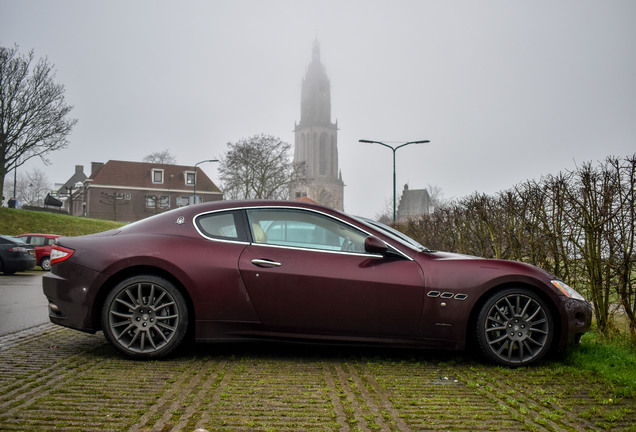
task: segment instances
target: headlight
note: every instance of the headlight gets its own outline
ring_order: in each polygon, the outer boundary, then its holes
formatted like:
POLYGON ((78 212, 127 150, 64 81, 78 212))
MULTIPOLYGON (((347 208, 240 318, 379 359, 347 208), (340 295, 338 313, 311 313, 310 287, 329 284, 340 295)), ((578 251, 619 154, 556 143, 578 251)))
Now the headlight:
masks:
POLYGON ((581 295, 575 290, 568 285, 563 282, 559 280, 552 280, 551 283, 556 287, 565 295, 568 297, 573 298, 579 300, 585 301, 584 297, 581 295))

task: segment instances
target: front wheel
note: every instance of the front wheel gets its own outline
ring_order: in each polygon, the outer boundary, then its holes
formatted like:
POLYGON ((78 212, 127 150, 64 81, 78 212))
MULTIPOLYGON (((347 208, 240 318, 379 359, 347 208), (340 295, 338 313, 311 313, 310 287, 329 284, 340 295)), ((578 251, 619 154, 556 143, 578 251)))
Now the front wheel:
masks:
POLYGON ((479 314, 477 322, 477 340, 480 347, 485 356, 496 363, 508 366, 523 366, 536 362, 549 351, 553 339, 554 327, 552 315, 545 303, 540 297, 531 291, 523 288, 505 289, 497 292, 484 304, 479 314))
POLYGON ((130 357, 143 359, 163 357, 169 354, 181 344, 187 331, 188 323, 188 311, 183 295, 172 283, 163 278, 151 275, 140 275, 125 280, 118 284, 107 296, 101 313, 102 327, 106 339, 117 349, 130 357))

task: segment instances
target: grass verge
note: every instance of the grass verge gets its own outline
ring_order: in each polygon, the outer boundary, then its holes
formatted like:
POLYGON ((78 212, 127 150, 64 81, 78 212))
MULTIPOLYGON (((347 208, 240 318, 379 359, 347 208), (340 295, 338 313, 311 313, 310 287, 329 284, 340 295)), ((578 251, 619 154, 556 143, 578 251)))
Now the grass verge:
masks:
POLYGON ((602 377, 613 386, 613 393, 618 397, 636 397, 636 348, 632 345, 628 334, 621 333, 611 337, 603 336, 598 331, 592 330, 583 336, 582 344, 567 355, 565 362, 580 369, 592 372, 602 377))
POLYGON ((76 236, 95 233, 121 227, 125 223, 72 216, 61 214, 14 209, 0 207, 0 234, 11 235, 16 235, 30 233, 56 234, 66 236, 76 236))

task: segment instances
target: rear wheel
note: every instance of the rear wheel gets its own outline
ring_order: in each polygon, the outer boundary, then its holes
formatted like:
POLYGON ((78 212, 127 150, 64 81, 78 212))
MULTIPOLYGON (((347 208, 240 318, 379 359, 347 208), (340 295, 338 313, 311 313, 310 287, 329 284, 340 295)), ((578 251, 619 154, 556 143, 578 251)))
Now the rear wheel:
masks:
POLYGON ((0 259, 0 273, 4 273, 6 275, 12 275, 16 272, 15 271, 7 270, 4 265, 2 261, 0 259))
POLYGON ((116 348, 127 355, 136 358, 156 358, 166 356, 179 346, 186 335, 188 324, 188 310, 182 294, 171 282, 163 278, 151 275, 141 275, 124 280, 119 284, 107 295, 101 314, 103 332, 107 340, 116 348))
POLYGON ((523 366, 536 362, 548 352, 552 342, 554 330, 553 317, 545 302, 537 295, 531 291, 523 288, 505 289, 494 294, 484 305, 479 314, 477 322, 477 341, 482 351, 488 359, 500 364, 508 366, 523 366))
POLYGON ((46 271, 50 271, 51 266, 50 265, 50 257, 43 257, 40 263, 42 270, 46 271))

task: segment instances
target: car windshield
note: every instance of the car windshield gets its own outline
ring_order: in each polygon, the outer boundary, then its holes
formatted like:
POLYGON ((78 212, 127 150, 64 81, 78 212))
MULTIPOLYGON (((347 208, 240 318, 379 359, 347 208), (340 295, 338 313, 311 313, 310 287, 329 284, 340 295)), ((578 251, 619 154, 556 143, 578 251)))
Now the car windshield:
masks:
POLYGON ((367 218, 361 217, 355 217, 356 219, 365 224, 400 242, 405 245, 422 252, 430 252, 430 250, 418 242, 395 229, 388 226, 379 222, 367 218))

